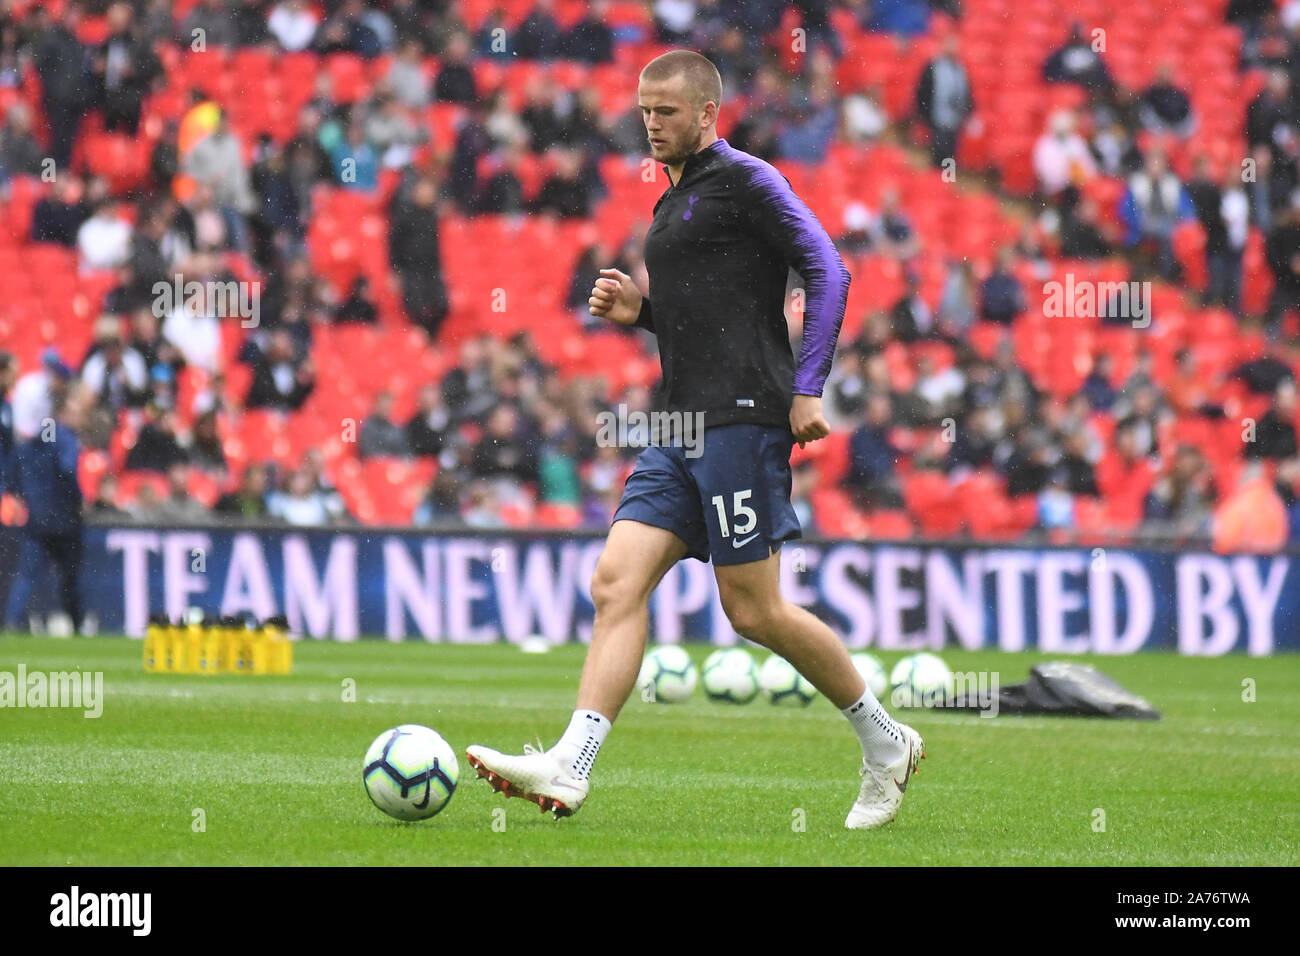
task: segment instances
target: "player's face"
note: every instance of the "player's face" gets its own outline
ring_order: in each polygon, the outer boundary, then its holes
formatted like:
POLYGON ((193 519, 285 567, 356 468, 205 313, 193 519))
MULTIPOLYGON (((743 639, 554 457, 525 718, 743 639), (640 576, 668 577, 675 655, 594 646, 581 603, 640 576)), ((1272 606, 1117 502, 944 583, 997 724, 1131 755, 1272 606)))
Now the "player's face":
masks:
POLYGON ((684 89, 684 79, 679 75, 667 81, 651 82, 642 79, 638 92, 638 98, 653 158, 669 166, 679 166, 691 155, 698 150, 702 142, 707 114, 693 106, 684 89))

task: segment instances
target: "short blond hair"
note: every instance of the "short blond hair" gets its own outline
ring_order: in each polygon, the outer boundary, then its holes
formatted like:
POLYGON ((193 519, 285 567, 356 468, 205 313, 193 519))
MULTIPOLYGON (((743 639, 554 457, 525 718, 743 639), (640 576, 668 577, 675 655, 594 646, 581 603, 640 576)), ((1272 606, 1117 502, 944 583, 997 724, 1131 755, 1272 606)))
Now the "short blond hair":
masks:
POLYGON ((698 109, 711 102, 720 107, 722 96, 722 81, 717 67, 707 58, 696 52, 688 50, 673 50, 655 58, 643 68, 641 75, 643 79, 653 82, 667 81, 679 75, 684 78, 686 89, 693 105, 698 109))

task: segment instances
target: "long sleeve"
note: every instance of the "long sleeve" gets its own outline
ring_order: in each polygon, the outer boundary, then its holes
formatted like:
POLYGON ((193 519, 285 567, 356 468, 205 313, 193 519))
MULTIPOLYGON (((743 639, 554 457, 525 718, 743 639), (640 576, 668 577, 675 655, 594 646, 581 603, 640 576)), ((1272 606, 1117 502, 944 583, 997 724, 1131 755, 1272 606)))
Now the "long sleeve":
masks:
POLYGON ((636 327, 644 329, 653 333, 655 330, 653 323, 651 301, 649 296, 643 297, 641 307, 637 319, 634 324, 636 327))
POLYGON ((748 177, 749 194, 745 202, 745 207, 758 233, 781 252, 789 266, 799 273, 804 282, 805 306, 802 344, 794 377, 793 393, 820 397, 832 365, 836 343, 844 315, 851 276, 828 234, 810 210, 794 192, 787 180, 766 163, 750 165, 742 174, 748 177))

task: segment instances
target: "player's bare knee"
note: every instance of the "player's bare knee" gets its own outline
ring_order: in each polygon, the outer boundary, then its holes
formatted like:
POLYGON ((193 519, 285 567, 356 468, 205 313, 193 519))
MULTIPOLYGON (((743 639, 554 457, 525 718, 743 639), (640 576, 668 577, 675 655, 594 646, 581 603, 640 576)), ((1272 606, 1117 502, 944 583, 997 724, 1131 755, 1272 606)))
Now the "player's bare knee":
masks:
POLYGON ((594 606, 598 614, 618 613, 625 610, 631 610, 638 601, 640 588, 632 576, 625 572, 620 572, 612 563, 602 559, 598 562, 591 581, 591 592, 594 606))
POLYGON ((723 604, 724 610, 733 629, 740 635, 763 645, 770 647, 777 635, 780 606, 779 602, 756 600, 751 595, 737 596, 729 597, 723 596, 723 604))

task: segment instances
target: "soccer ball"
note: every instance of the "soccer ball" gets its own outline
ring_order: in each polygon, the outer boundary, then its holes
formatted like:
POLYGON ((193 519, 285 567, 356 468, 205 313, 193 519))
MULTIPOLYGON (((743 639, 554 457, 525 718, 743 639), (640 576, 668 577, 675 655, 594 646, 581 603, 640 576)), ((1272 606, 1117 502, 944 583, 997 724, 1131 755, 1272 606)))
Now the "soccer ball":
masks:
POLYGON ((697 670, 688 653, 681 647, 674 645, 666 645, 651 650, 644 659, 637 680, 642 699, 648 702, 661 702, 676 703, 686 701, 694 691, 698 678, 697 670))
POLYGON ((702 672, 703 689, 710 700, 741 704, 750 702, 759 692, 759 677, 758 668, 752 656, 741 647, 716 650, 706 659, 702 672))
POLYGON ((818 692, 807 680, 803 678, 789 662, 777 655, 772 655, 763 664, 759 673, 759 685, 773 705, 807 705, 816 697, 818 692))
POLYGON ((851 660, 855 668, 863 678, 873 696, 880 700, 884 698, 889 688, 889 680, 885 669, 881 661, 874 655, 864 652, 859 652, 851 655, 851 660))
POLYGON ((426 819, 439 813, 451 799, 458 781, 458 761, 452 748, 438 733, 422 725, 406 724, 385 731, 375 739, 364 757, 363 780, 367 794, 380 810, 398 819, 409 821, 426 819))
POLYGON ((900 707, 915 707, 932 706, 952 693, 953 675, 945 663, 936 654, 922 652, 906 656, 896 664, 890 675, 893 705, 900 707))

